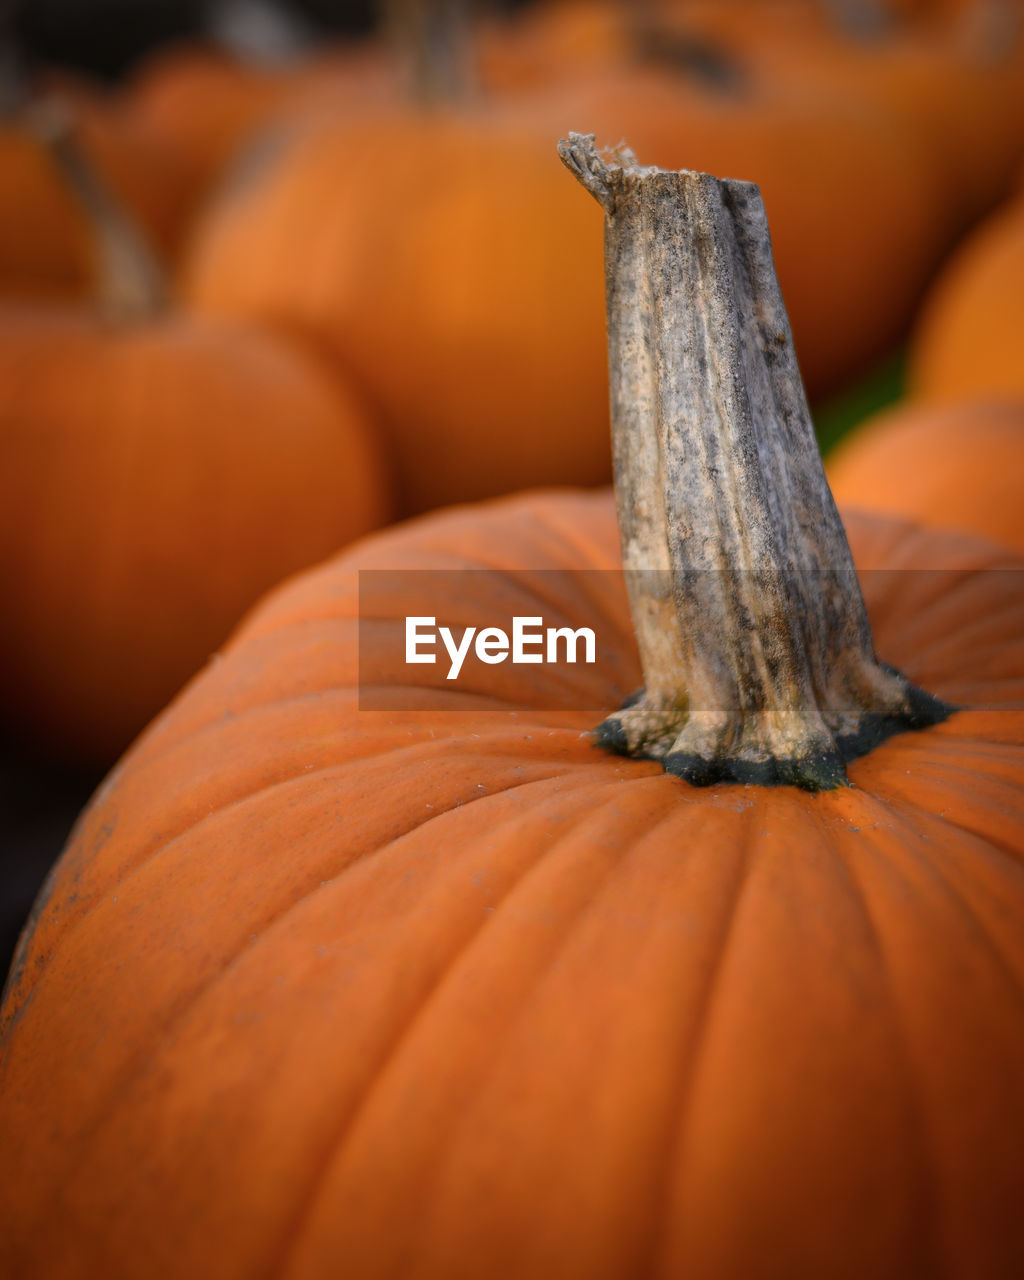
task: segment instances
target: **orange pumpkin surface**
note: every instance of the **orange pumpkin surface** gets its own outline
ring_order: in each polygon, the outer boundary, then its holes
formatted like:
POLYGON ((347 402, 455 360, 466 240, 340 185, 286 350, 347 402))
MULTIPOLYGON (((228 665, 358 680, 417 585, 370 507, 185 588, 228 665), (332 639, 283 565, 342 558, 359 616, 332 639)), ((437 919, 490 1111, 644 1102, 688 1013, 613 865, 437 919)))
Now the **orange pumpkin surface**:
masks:
POLYGON ((884 114, 915 134, 942 176, 944 192, 931 217, 944 222, 947 235, 956 234, 1006 192, 1024 143, 1021 121, 1024 35, 1009 3, 983 1, 957 6, 972 13, 913 12, 885 14, 881 6, 828 6, 812 0, 651 0, 639 10, 603 0, 567 0, 533 7, 482 32, 479 57, 485 82, 513 88, 549 84, 582 71, 599 77, 616 72, 643 54, 723 80, 742 97, 763 80, 830 99, 841 93, 884 114))
POLYGON ((0 592, 6 605, 0 636, 0 710, 52 750, 108 763, 206 659, 251 602, 282 575, 314 562, 388 518, 387 479, 372 428, 358 399, 307 355, 278 339, 242 328, 173 314, 122 326, 85 312, 7 309, 0 312, 0 592))
POLYGON ((1021 501, 1021 479, 1024 474, 1024 404, 1023 400, 924 405, 911 402, 877 415, 844 440, 828 460, 827 471, 836 501, 867 510, 901 515, 930 526, 964 529, 1024 553, 1024 506, 1021 501))
POLYGON ((857 105, 761 87, 751 98, 714 94, 666 72, 644 71, 567 84, 526 106, 481 108, 476 114, 395 112, 354 124, 340 119, 311 128, 259 173, 224 194, 200 224, 185 265, 183 290, 191 303, 210 313, 251 316, 324 336, 383 416, 407 513, 545 483, 595 484, 608 479, 607 388, 601 282, 592 272, 599 232, 550 157, 551 120, 592 119, 601 138, 631 137, 639 152, 660 163, 751 175, 762 186, 772 216, 779 271, 811 392, 822 393, 882 355, 904 328, 946 240, 932 215, 934 190, 932 165, 899 126, 857 105))
POLYGON ((947 232, 957 233, 1007 191, 1024 145, 1021 84, 1024 67, 1024 32, 1011 7, 1016 0, 977 0, 971 16, 934 12, 887 16, 879 4, 826 6, 813 0, 732 0, 688 0, 675 6, 674 26, 689 36, 704 38, 719 46, 741 66, 801 86, 811 93, 848 93, 914 130, 943 175, 944 194, 933 215, 946 223, 947 232))
POLYGON ((371 47, 331 50, 318 57, 279 67, 250 66, 209 48, 185 46, 159 53, 140 68, 122 94, 123 109, 190 168, 198 185, 205 190, 224 172, 246 142, 284 116, 324 101, 354 111, 397 94, 397 73, 383 52, 371 47))
MULTIPOLYGON (((729 785, 698 791, 654 764, 607 756, 592 743, 593 712, 510 710, 546 704, 613 708, 640 678, 620 584, 585 571, 619 563, 611 498, 556 493, 447 513, 388 533, 281 589, 136 746, 94 800, 44 893, 13 970, 3 1011, 0 1108, 0 1263, 23 1280, 81 1277, 520 1277, 625 1280, 666 1274, 700 1280, 1013 1276, 1021 1269, 1024 1096, 1024 868, 1023 562, 974 541, 865 517, 849 528, 864 586, 880 655, 962 709, 941 725, 894 738, 849 767, 853 786, 819 794, 729 785), (443 672, 392 692, 392 710, 358 710, 357 570, 390 567, 477 569, 465 609, 500 606, 556 624, 594 625, 607 640, 596 667, 480 667, 469 692, 445 694, 443 672), (448 709, 415 711, 417 687, 448 709)), ((401 636, 408 595, 375 598, 374 636, 401 636)))
MULTIPOLYGON (((91 291, 94 281, 93 240, 89 219, 63 179, 44 143, 18 119, 0 119, 0 281, 0 297, 30 299, 84 297, 91 291)), ((140 225, 155 250, 166 260, 176 255, 196 198, 196 187, 182 158, 143 125, 93 90, 74 82, 60 81, 55 90, 72 111, 81 149, 109 188, 140 225)))
POLYGON ((908 383, 912 394, 931 400, 1024 396, 1024 326, 1020 303, 1024 292, 1024 198, 1018 197, 992 214, 960 246, 933 285, 919 314, 910 348, 908 383))
POLYGON ((186 266, 185 293, 191 303, 210 313, 252 316, 323 336, 362 385, 383 417, 405 511, 417 511, 461 499, 489 496, 538 483, 598 484, 610 477, 602 281, 590 268, 599 254, 600 228, 582 210, 551 152, 551 125, 536 128, 494 110, 472 118, 446 110, 421 114, 402 110, 354 125, 341 121, 307 130, 265 173, 226 195, 201 226, 186 266))
POLYGON ((736 93, 699 89, 673 72, 641 65, 561 87, 559 114, 591 121, 598 138, 628 138, 636 154, 653 158, 661 167, 746 175, 761 188, 771 221, 774 255, 807 391, 814 398, 840 387, 885 355, 908 329, 921 296, 948 244, 948 229, 934 216, 942 183, 930 154, 908 123, 854 97, 799 85, 785 85, 759 73, 736 93))

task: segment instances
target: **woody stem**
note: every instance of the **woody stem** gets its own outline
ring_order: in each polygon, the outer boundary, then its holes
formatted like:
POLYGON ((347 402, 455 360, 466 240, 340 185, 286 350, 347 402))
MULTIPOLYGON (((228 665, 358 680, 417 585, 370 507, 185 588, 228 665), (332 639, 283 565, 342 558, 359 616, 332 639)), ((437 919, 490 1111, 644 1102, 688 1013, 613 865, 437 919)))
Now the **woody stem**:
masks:
POLYGON ((45 145, 67 188, 85 213, 92 235, 96 268, 96 300, 101 310, 114 322, 130 322, 148 319, 160 313, 167 305, 166 286, 163 272, 142 233, 84 154, 75 127, 71 109, 55 97, 30 103, 26 109, 27 124, 45 145))
POLYGON ((563 161, 604 208, 613 448, 622 549, 645 685, 641 698, 604 721, 597 734, 603 745, 626 754, 657 759, 670 771, 701 785, 720 780, 792 784, 814 791, 845 783, 845 762, 893 733, 937 722, 951 711, 878 660, 846 537, 824 475, 774 267, 764 205, 754 184, 640 166, 627 151, 606 159, 590 137, 574 134, 559 146, 563 161))

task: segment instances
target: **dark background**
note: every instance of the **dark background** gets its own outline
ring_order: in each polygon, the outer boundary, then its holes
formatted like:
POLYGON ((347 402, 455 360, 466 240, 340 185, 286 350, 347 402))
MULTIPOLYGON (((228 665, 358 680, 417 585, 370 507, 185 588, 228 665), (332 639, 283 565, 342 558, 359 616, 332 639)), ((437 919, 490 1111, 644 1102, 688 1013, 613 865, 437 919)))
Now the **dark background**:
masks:
MULTIPOLYGON (((33 60, 85 71, 109 81, 119 77, 148 52, 166 43, 204 36, 216 18, 216 5, 209 0, 21 0, 10 5, 15 33, 22 48, 33 60)), ((293 17, 311 37, 363 33, 373 29, 376 4, 373 0, 265 0, 284 15, 293 17)))

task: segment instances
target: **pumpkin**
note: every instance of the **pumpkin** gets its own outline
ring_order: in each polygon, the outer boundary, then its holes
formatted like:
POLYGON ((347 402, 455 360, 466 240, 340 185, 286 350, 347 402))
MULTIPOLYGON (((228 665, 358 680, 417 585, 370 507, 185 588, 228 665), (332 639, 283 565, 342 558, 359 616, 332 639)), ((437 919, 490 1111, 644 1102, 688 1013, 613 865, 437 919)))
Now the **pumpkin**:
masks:
POLYGON ((430 112, 391 111, 354 124, 343 120, 307 129, 259 175, 225 194, 200 223, 185 262, 183 291, 190 304, 204 314, 269 321, 325 339, 341 365, 352 370, 380 415, 399 484, 399 500, 406 513, 545 483, 599 484, 609 478, 601 281, 576 263, 599 252, 599 229, 583 217, 550 154, 550 125, 541 129, 495 107, 470 116, 445 108, 430 112), (494 253, 495 243, 516 251, 494 253))
MULTIPOLYGON (((852 787, 693 785, 653 761, 605 753, 587 729, 641 680, 609 495, 554 492, 446 512, 388 532, 287 585, 257 608, 228 649, 142 738, 94 800, 40 901, 13 968, 2 1013, 0 1250, 17 1276, 196 1276, 644 1277, 1012 1275, 1024 1252, 1018 1205, 1024 1092, 1022 805, 1024 663, 1017 643, 1024 600, 995 580, 1022 561, 972 538, 860 517, 849 528, 880 653, 962 709, 928 728, 897 734, 848 765, 852 787), (439 667, 376 664, 432 595, 455 619, 526 613, 600 632, 601 661, 591 666, 474 665, 468 686, 452 687, 439 667)), ((608 203, 610 245, 635 210, 630 183, 694 192, 696 216, 700 290, 716 279, 729 303, 766 284, 763 315, 744 314, 739 349, 709 329, 729 390, 686 379, 683 397, 738 396, 740 433, 762 430, 750 403, 793 383, 791 335, 759 343, 784 317, 773 285, 743 271, 744 252, 768 252, 755 194, 746 185, 597 165, 579 141, 566 154, 608 203)), ((764 439, 770 459, 798 452, 797 471, 825 499, 805 403, 782 401, 764 439)), ((628 353, 619 322, 653 324, 609 256, 613 352, 628 353)), ((709 406, 696 438, 725 450, 750 484, 759 466, 709 406)), ((612 362, 616 432, 676 398, 625 399, 612 362)), ((648 435, 616 458, 627 495, 648 435)), ((655 342, 659 360, 690 359, 681 344, 655 342)), ((696 286, 669 273, 663 303, 696 286)))
POLYGON ((474 33, 474 52, 481 80, 491 89, 513 92, 543 87, 564 76, 569 71, 606 69, 620 64, 630 53, 630 17, 621 5, 607 0, 551 0, 543 4, 528 5, 512 12, 482 15, 474 33))
POLYGON ((1020 477, 1024 474, 1024 402, 1020 401, 971 401, 931 405, 909 402, 878 414, 846 437, 828 459, 829 482, 838 502, 867 510, 903 515, 925 525, 968 530, 1024 554, 1024 515, 1020 500, 1020 477))
POLYGON ((1024 362, 1021 358, 1020 298, 1024 289, 1024 198, 1019 196, 989 216, 958 248, 934 283, 918 315, 909 353, 908 386, 913 395, 931 400, 1024 396, 1024 362))
POLYGON ((1024 40, 1019 31, 997 22, 990 38, 968 39, 959 29, 896 28, 882 39, 860 41, 812 38, 803 43, 788 34, 750 50, 752 60, 810 91, 846 92, 871 104, 916 132, 942 177, 943 193, 933 215, 945 222, 946 235, 952 240, 1006 195, 1024 147, 1021 82, 1024 71, 1024 40))
POLYGON ((941 203, 941 179, 928 150, 904 120, 847 94, 782 81, 752 70, 733 91, 701 88, 668 69, 638 65, 559 89, 562 118, 577 113, 594 122, 599 136, 632 138, 640 153, 653 156, 666 168, 690 166, 708 171, 748 174, 762 188, 771 216, 778 270, 809 395, 816 401, 875 365, 909 329, 918 304, 948 244, 948 230, 934 214, 941 203), (837 240, 845 246, 842 256, 834 252, 837 240))
POLYGON ((818 0, 651 0, 640 13, 602 0, 565 0, 533 7, 482 33, 480 59, 486 81, 516 87, 542 85, 582 69, 602 76, 645 54, 664 65, 675 61, 742 94, 763 80, 830 100, 839 93, 899 121, 900 129, 912 131, 942 177, 943 194, 932 210, 932 220, 944 220, 947 239, 959 233, 1006 192, 1023 145, 1020 86, 1024 45, 1013 0, 974 0, 942 12, 888 12, 896 6, 874 4, 823 4, 818 0))
MULTIPOLYGON (((206 320, 164 306, 148 293, 153 282, 121 222, 105 220, 117 210, 103 201, 93 209, 109 295, 95 308, 0 307, 0 587, 6 618, 0 633, 0 714, 54 753, 108 764, 203 662, 257 595, 286 573, 315 561, 388 518, 388 478, 372 424, 357 394, 296 344, 242 325, 206 320)), ((87 202, 103 192, 87 185, 81 193, 87 202)))
MULTIPOLYGON (((26 299, 87 298, 93 283, 93 241, 88 219, 67 187, 38 128, 39 114, 32 112, 0 117, 0 177, 5 195, 0 204, 0 297, 26 299)), ((183 160, 150 131, 93 88, 65 78, 53 83, 48 100, 73 116, 81 149, 123 206, 128 209, 160 256, 168 262, 176 255, 194 207, 196 191, 183 160)))
POLYGON ((675 5, 667 24, 685 37, 725 51, 737 65, 814 93, 847 94, 911 128, 942 176, 943 194, 932 216, 944 222, 947 236, 954 238, 1006 194, 1023 147, 1021 77, 1024 66, 1024 43, 1012 0, 972 0, 969 13, 893 13, 882 3, 825 4, 800 0, 735 0, 725 5, 714 0, 689 0, 675 5))
POLYGON ((583 113, 610 137, 624 130, 661 164, 695 163, 709 170, 750 173, 762 184, 773 214, 782 278, 812 393, 821 394, 875 361, 901 334, 946 241, 933 216, 935 190, 931 165, 900 125, 850 102, 796 94, 761 83, 735 97, 647 68, 567 84, 527 101, 484 103, 471 115, 454 108, 383 113, 361 121, 322 119, 212 205, 198 225, 183 268, 183 291, 190 304, 210 314, 250 317, 319 335, 356 376, 377 409, 390 442, 405 513, 540 484, 604 482, 609 474, 600 282, 585 268, 596 249, 596 229, 567 193, 548 151, 552 122, 583 113), (822 225, 833 226, 850 247, 839 261, 822 225))
POLYGON ((189 168, 199 189, 207 192, 228 169, 245 144, 282 118, 322 101, 353 111, 365 109, 367 102, 397 95, 396 74, 380 52, 372 48, 339 49, 283 67, 251 66, 210 48, 185 46, 157 53, 138 69, 122 92, 121 103, 125 112, 189 168))

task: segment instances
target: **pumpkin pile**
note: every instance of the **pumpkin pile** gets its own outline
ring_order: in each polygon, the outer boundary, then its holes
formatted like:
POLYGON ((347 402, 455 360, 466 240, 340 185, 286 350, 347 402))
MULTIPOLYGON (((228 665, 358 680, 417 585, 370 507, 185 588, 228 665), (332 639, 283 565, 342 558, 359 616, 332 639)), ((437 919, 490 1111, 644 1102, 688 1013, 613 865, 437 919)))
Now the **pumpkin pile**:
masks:
POLYGON ((379 35, 265 66, 210 44, 163 49, 106 90, 13 56, 0 31, 0 747, 51 768, 113 769, 72 831, 27 920, 0 1003, 0 1275, 36 1280, 238 1277, 549 1280, 892 1278, 998 1280, 1024 1274, 1024 650, 1023 175, 1024 11, 1018 0, 649 0, 545 0, 485 19, 448 0, 395 0, 379 35), (453 665, 409 660, 410 622, 480 630, 453 665), (487 645, 514 619, 551 627, 545 660, 509 662, 487 645))
POLYGON ((1020 498, 1024 459, 1024 322, 1019 301, 1024 294, 1024 203, 1019 192, 1006 200, 964 239, 938 275, 922 305, 912 333, 907 363, 907 395, 904 402, 890 407, 847 437, 830 459, 829 474, 837 498, 853 505, 906 515, 929 525, 970 530, 1019 550, 1024 549, 1024 510, 1020 498))
POLYGON ((1024 1257, 1022 1220, 1024 821, 1024 561, 978 539, 872 516, 841 523, 824 480, 756 186, 661 169, 571 134, 562 158, 604 209, 617 510, 609 493, 541 493, 447 511, 374 537, 268 596, 222 654, 142 737, 90 806, 39 901, 14 963, 2 1012, 0 1257, 16 1276, 638 1277, 1012 1276, 1024 1257), (455 616, 512 609, 605 638, 592 667, 474 665, 458 689, 436 667, 391 667, 410 607, 410 591, 378 589, 361 617, 360 584, 370 571, 414 570, 466 582, 455 616))
POLYGON ((340 377, 287 337, 190 314, 167 301, 158 268, 88 158, 86 144, 66 110, 50 108, 39 126, 47 133, 51 167, 80 205, 94 246, 94 304, 0 304, 0 470, 14 482, 0 505, 0 590, 8 608, 0 637, 0 716, 20 733, 80 761, 110 762, 207 658, 254 599, 285 574, 310 563, 383 522, 390 516, 390 479, 370 413, 340 377))

